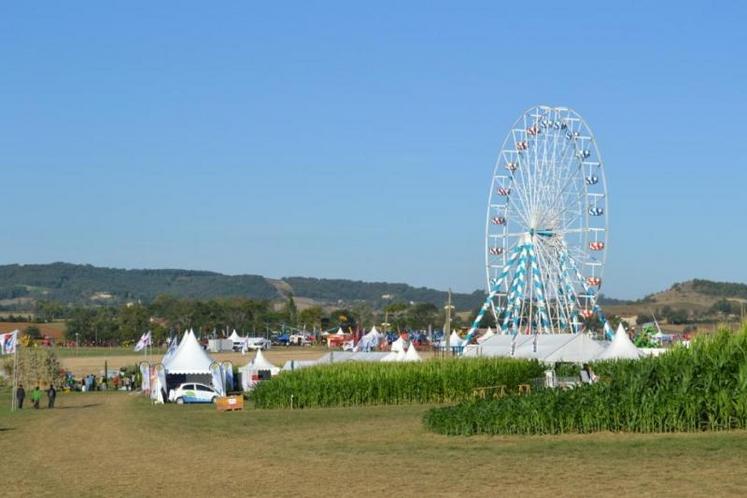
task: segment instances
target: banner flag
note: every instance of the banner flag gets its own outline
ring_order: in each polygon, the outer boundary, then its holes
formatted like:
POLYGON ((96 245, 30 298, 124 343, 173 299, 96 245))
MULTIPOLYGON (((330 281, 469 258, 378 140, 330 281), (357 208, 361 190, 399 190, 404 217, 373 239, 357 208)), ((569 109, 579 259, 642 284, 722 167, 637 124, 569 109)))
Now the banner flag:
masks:
POLYGON ((234 384, 233 365, 229 362, 222 363, 222 367, 224 371, 225 387, 226 392, 233 391, 235 389, 234 384))
POLYGON ((151 345, 152 341, 151 332, 149 331, 143 334, 137 344, 135 345, 134 350, 136 353, 151 345))
POLYGON ((171 359, 175 352, 177 347, 177 337, 175 336, 170 339, 169 338, 167 350, 164 356, 163 361, 164 363, 171 359))
POLYGON ((16 352, 17 344, 18 330, 1 335, 0 354, 5 355, 13 354, 16 352))
POLYGON ((217 361, 210 365, 210 369, 212 376, 212 381, 213 387, 220 396, 225 396, 225 387, 223 384, 223 374, 221 366, 217 361))
POLYGON ((141 388, 143 392, 148 393, 150 390, 151 385, 150 382, 151 377, 150 372, 150 366, 147 362, 140 363, 140 369, 142 380, 141 388))

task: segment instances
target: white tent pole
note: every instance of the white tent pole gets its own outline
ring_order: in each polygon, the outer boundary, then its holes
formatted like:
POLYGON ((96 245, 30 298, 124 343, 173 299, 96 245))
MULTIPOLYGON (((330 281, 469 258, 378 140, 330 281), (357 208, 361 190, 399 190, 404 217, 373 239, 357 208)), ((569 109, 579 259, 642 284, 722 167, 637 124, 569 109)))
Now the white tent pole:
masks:
POLYGON ((13 375, 14 375, 13 382, 13 388, 11 394, 11 411, 15 411, 17 407, 16 395, 18 387, 18 350, 19 346, 17 336, 16 341, 14 353, 14 364, 13 375))

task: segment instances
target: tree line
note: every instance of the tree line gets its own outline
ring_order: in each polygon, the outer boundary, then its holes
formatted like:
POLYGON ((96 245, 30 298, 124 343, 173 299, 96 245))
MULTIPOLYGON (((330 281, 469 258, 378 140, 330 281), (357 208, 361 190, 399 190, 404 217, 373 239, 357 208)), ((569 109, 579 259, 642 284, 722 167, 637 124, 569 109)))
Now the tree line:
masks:
MULTIPOLYGON (((268 336, 272 334, 305 331, 335 330, 340 327, 347 331, 367 330, 376 325, 380 330, 386 321, 388 330, 414 330, 441 329, 445 319, 443 310, 430 303, 391 303, 383 309, 375 310, 366 303, 359 303, 343 309, 328 310, 318 306, 299 308, 291 295, 285 303, 262 300, 235 298, 204 300, 182 299, 169 296, 159 296, 151 303, 131 303, 119 306, 83 307, 60 306, 55 303, 40 303, 38 311, 45 319, 63 319, 67 321, 66 336, 68 340, 91 345, 114 345, 134 342, 146 331, 150 330, 157 344, 191 327, 199 336, 221 336, 235 329, 242 335, 268 336)), ((454 317, 453 326, 466 325, 459 317, 454 317)))

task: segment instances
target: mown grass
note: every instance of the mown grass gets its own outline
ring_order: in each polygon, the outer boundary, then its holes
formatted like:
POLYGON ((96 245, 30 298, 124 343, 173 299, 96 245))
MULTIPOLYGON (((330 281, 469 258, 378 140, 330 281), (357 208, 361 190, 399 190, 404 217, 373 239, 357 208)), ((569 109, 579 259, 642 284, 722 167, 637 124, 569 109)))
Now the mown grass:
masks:
POLYGON ((744 496, 747 475, 739 471, 747 454, 747 432, 680 434, 598 434, 577 436, 448 438, 425 430, 420 419, 432 405, 411 405, 288 410, 247 410, 236 413, 217 413, 212 406, 153 406, 140 397, 119 393, 63 393, 58 400, 59 409, 24 410, 11 416, 0 408, 0 453, 11 456, 4 466, 3 496, 144 496, 324 496, 566 496, 577 495, 612 496, 744 496))
POLYGON ((414 363, 385 363, 351 362, 314 367, 292 372, 285 372, 269 381, 261 383, 251 395, 258 408, 319 407, 381 405, 455 402, 472 396, 475 388, 503 385, 509 390, 542 375, 543 367, 534 361, 498 358, 436 360, 414 363))
POLYGON ((527 396, 513 395, 499 401, 473 401, 429 411, 424 418, 425 425, 433 431, 451 435, 498 434, 557 434, 607 431, 620 432, 685 432, 747 428, 747 329, 736 335, 726 332, 697 340, 689 348, 679 347, 658 358, 648 358, 637 361, 620 361, 598 364, 597 371, 603 376, 600 383, 571 390, 543 390, 527 396))

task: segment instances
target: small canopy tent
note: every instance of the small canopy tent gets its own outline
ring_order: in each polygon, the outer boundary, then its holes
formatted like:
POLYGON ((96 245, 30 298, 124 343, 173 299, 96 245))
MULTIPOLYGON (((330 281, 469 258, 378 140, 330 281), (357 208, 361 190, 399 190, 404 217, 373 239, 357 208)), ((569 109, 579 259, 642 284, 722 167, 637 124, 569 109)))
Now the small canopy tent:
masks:
MULTIPOLYGON (((449 348, 460 348, 466 345, 464 340, 458 335, 456 331, 452 331, 449 337, 449 348)), ((445 338, 440 341, 439 345, 441 349, 445 349, 447 342, 445 338)))
POLYGON ((246 339, 240 336, 239 336, 235 329, 234 329, 231 334, 228 338, 230 340, 234 343, 242 343, 246 339))
POLYGON ((411 343, 407 350, 405 354, 404 361, 411 362, 418 362, 422 361, 421 357, 420 356, 415 348, 414 344, 411 343))
POLYGON ((397 353, 401 352, 405 352, 406 342, 403 338, 404 337, 400 336, 393 342, 392 342, 391 346, 390 351, 397 353))
POLYGON ((164 358, 163 366, 166 373, 167 383, 168 388, 170 389, 184 382, 198 382, 210 385, 212 377, 210 367, 215 362, 205 351, 199 343, 192 330, 185 332, 179 345, 169 358, 164 358))
POLYGON ((374 327, 369 332, 362 337, 356 347, 357 351, 361 351, 366 352, 371 351, 377 349, 380 343, 384 336, 374 327))
POLYGON ((620 323, 613 339, 607 348, 603 351, 595 358, 597 361, 619 359, 639 359, 643 354, 632 342, 621 324, 620 323))
POLYGON ((266 380, 279 373, 281 369, 270 362, 264 357, 261 349, 257 349, 255 356, 249 363, 239 369, 241 377, 241 382, 243 390, 251 390, 256 384, 262 380, 266 380))

